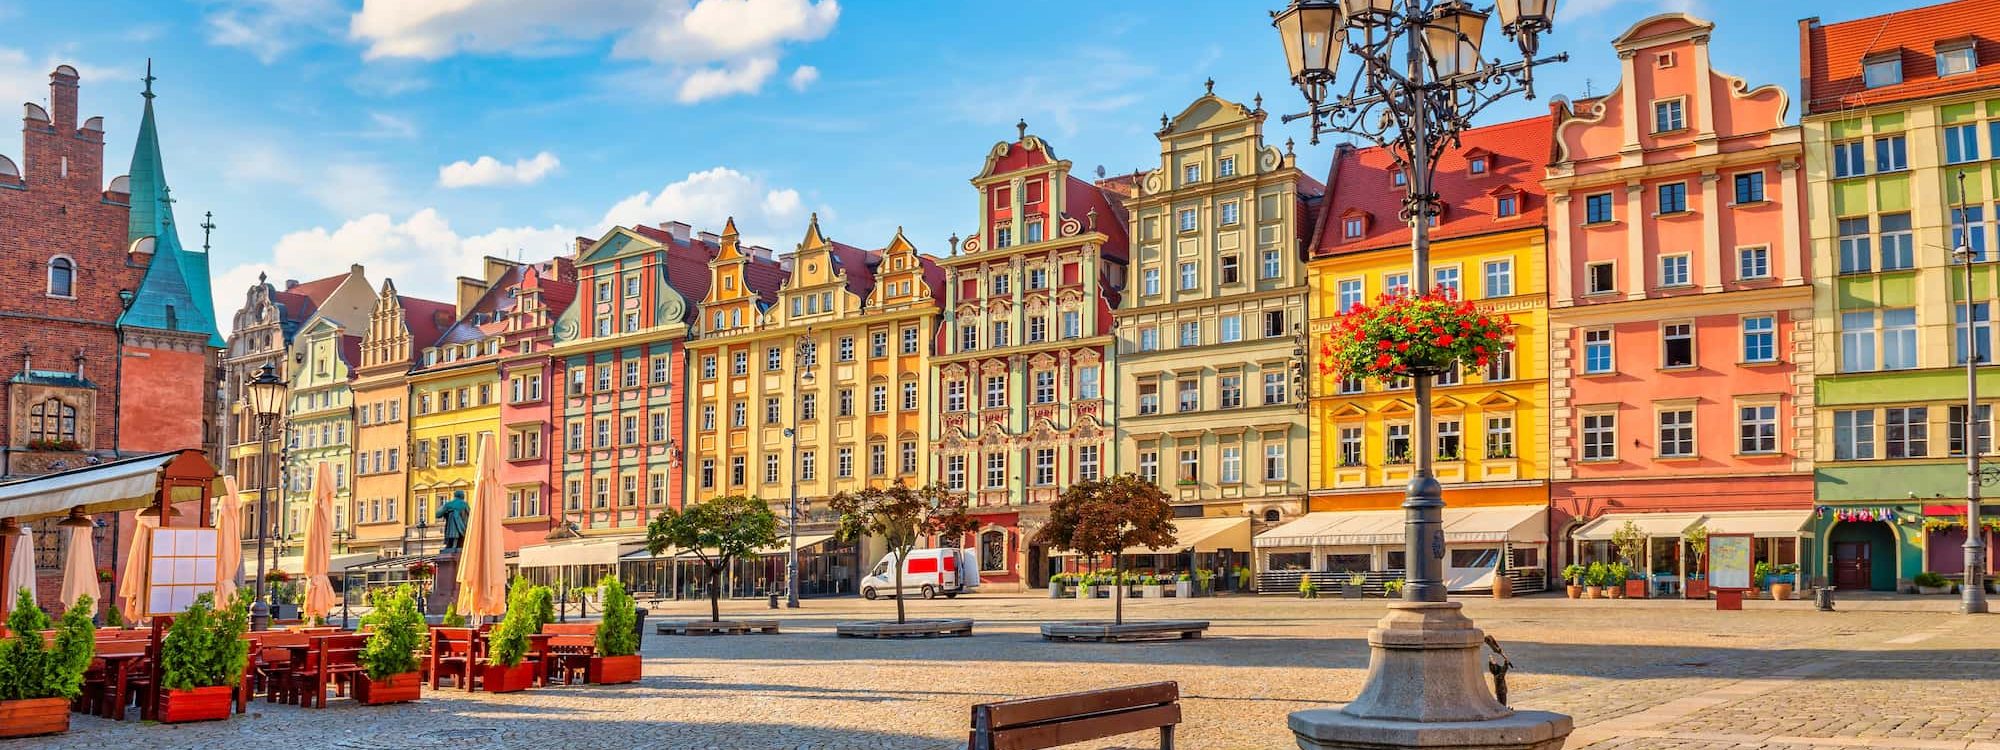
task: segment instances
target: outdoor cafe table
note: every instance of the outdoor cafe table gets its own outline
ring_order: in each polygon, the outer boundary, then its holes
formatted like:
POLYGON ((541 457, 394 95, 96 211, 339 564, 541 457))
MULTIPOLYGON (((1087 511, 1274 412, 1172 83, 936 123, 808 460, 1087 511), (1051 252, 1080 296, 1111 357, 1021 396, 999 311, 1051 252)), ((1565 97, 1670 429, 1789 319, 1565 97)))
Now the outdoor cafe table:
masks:
POLYGON ((111 639, 97 641, 95 657, 103 662, 103 672, 105 676, 104 697, 97 705, 100 717, 122 721, 125 717, 125 708, 129 700, 129 679, 133 667, 142 662, 148 654, 148 642, 144 640, 122 639, 111 639))

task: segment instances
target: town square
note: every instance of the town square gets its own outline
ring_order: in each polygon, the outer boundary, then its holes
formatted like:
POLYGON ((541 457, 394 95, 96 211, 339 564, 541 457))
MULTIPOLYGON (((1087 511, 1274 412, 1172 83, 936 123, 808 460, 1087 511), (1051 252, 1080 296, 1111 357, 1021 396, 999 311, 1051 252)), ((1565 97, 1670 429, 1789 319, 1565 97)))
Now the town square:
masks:
POLYGON ((933 4, 882 0, 77 0, 0 0, 0 97, 23 101, 21 139, 0 146, 0 378, 0 748, 263 747, 1060 748, 2000 750, 2000 648, 1987 598, 1999 594, 2000 460, 1991 461, 2000 179, 2000 0, 1727 3, 1716 0, 1316 0, 933 4))

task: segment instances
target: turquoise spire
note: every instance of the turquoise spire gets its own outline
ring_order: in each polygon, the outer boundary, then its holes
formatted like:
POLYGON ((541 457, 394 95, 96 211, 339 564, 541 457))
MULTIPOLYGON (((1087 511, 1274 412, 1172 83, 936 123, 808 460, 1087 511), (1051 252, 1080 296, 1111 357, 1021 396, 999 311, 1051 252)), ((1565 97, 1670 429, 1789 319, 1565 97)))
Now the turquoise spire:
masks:
POLYGON ((130 196, 128 244, 152 237, 152 260, 129 306, 118 320, 119 327, 206 333, 211 347, 225 346, 216 325, 206 252, 190 252, 181 246, 174 220, 170 190, 166 182, 154 115, 151 66, 149 59, 142 95, 145 103, 129 176, 130 196))

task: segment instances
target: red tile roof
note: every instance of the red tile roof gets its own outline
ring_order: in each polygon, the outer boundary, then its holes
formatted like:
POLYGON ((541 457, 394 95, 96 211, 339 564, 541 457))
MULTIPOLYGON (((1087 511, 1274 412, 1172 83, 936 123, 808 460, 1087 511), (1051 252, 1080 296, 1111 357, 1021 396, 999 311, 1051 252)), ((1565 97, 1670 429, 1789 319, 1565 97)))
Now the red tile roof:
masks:
POLYGON ((719 247, 694 236, 684 241, 678 240, 664 228, 636 225, 631 228, 634 233, 662 244, 666 250, 665 270, 667 284, 689 302, 684 307, 683 322, 694 322, 699 314, 699 303, 706 298, 710 280, 709 262, 719 253, 719 247))
POLYGON ((865 301, 868 297, 875 283, 874 269, 880 262, 881 256, 879 252, 864 250, 847 244, 829 240, 829 249, 834 265, 844 273, 848 291, 865 301))
POLYGON ((1817 17, 1800 20, 1800 73, 1804 88, 1804 110, 1809 115, 1985 88, 2000 85, 2000 0, 1957 0, 1822 26, 1817 17), (1937 42, 1975 38, 1976 69, 1972 72, 1944 77, 1937 76, 1936 49, 1937 42), (1880 54, 1895 54, 1900 56, 1903 82, 1871 89, 1863 81, 1863 60, 1880 54))
POLYGON ((325 301, 350 275, 351 271, 332 276, 294 285, 289 285, 283 292, 302 296, 312 301, 315 307, 325 301))
POLYGON ((1064 215, 1081 223, 1085 232, 1092 231, 1090 215, 1095 212, 1095 231, 1105 234, 1107 238, 1101 250, 1103 257, 1123 263, 1128 258, 1127 213, 1121 200, 1096 185, 1073 176, 1067 176, 1066 204, 1063 210, 1064 215))
POLYGON ((342 335, 339 342, 340 355, 348 368, 349 376, 353 376, 355 370, 361 365, 361 349, 363 337, 356 335, 342 335))
POLYGON ((269 294, 270 299, 281 308, 280 313, 284 321, 296 322, 302 322, 311 316, 317 308, 317 303, 310 297, 290 292, 272 290, 269 294))
POLYGON ((434 345, 444 331, 456 321, 456 309, 454 304, 429 300, 399 294, 398 301, 404 310, 406 325, 410 332, 413 349, 420 349, 434 345))
MULTIPOLYGON (((1435 241, 1543 225, 1547 199, 1539 181, 1551 156, 1552 124, 1549 115, 1465 130, 1459 148, 1446 152, 1437 165, 1434 187, 1446 208, 1429 236, 1435 241), (1516 216, 1503 219, 1494 216, 1497 195, 1508 190, 1519 192, 1516 216), (1470 175, 1466 151, 1484 150, 1489 161, 1486 173, 1470 175)), ((1337 151, 1327 183, 1333 186, 1329 199, 1321 201, 1313 256, 1325 256, 1409 245, 1409 226, 1397 218, 1406 190, 1392 183, 1391 154, 1380 147, 1357 149, 1344 146, 1337 151), (1365 218, 1365 230, 1360 238, 1345 238, 1343 219, 1353 216, 1365 218)))

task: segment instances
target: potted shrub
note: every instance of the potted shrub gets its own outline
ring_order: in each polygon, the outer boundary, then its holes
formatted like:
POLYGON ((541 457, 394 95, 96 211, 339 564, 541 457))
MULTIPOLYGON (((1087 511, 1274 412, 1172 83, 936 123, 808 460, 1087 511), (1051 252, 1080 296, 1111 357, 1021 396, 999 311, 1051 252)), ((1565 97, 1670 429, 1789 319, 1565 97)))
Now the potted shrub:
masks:
POLYGON ((1067 590, 1068 586, 1068 573, 1058 573, 1051 577, 1048 588, 1049 598, 1054 599, 1064 598, 1068 594, 1067 590))
POLYGON ((1573 599, 1578 599, 1582 597, 1584 591, 1583 578, 1586 570, 1584 566, 1576 564, 1571 564, 1564 567, 1561 572, 1561 577, 1565 581, 1568 598, 1573 599))
POLYGON ((1141 589, 1143 597, 1151 599, 1164 598, 1163 585, 1155 575, 1148 574, 1141 579, 1141 589))
POLYGON ((1094 574, 1085 573, 1078 577, 1078 581, 1076 598, 1087 599, 1095 598, 1097 586, 1096 578, 1094 574))
POLYGON ((1647 594, 1647 585, 1643 577, 1634 579, 1631 574, 1639 568, 1646 553, 1647 537, 1634 521, 1628 520, 1612 534, 1611 542, 1620 558, 1616 564, 1622 566, 1624 575, 1617 577, 1613 583, 1607 584, 1621 589, 1614 594, 1614 598, 1644 598, 1647 594))
POLYGON ((1624 562, 1615 562, 1607 565, 1605 579, 1603 585, 1612 599, 1625 599, 1630 595, 1631 568, 1624 562))
POLYGON ((1607 566, 1601 562, 1592 562, 1585 569, 1583 578, 1585 589, 1583 598, 1588 599, 1609 598, 1604 595, 1603 589, 1607 575, 1607 566))
POLYGON ((638 642, 636 605, 617 578, 606 577, 600 585, 602 592, 602 616, 595 635, 595 654, 589 659, 588 672, 592 684, 619 684, 635 682, 640 679, 642 668, 641 658, 637 653, 638 642))
POLYGON ((1298 591, 1300 598, 1311 599, 1316 599, 1319 595, 1318 589, 1316 584, 1312 579, 1309 574, 1302 573, 1298 587, 1298 591))
POLYGON ((1919 594, 1928 595, 1951 594, 1952 581, 1937 573, 1930 571, 1923 571, 1916 575, 1913 580, 1919 594))
POLYGON ((1400 598, 1405 587, 1405 579, 1392 579, 1384 583, 1385 593, 1389 598, 1400 598))
POLYGON ((375 608, 360 620, 362 626, 370 630, 369 639, 358 658, 365 671, 355 683, 355 698, 366 705, 377 705, 415 701, 420 697, 421 678, 415 651, 423 646, 426 630, 424 616, 418 611, 412 589, 404 585, 374 594, 375 608))
POLYGON ((1791 599, 1795 587, 1797 564, 1781 564, 1774 567, 1772 573, 1767 579, 1767 584, 1774 600, 1787 600, 1791 599))
POLYGON ((34 602, 30 593, 22 588, 5 624, 12 635, 0 639, 0 739, 61 733, 69 728, 70 702, 80 693, 84 675, 94 657, 93 599, 84 595, 63 614, 53 648, 41 635, 52 626, 48 617, 34 602))
POLYGON ((1693 599, 1706 599, 1709 595, 1709 589, 1705 574, 1709 541, 1709 530, 1703 521, 1687 529, 1682 537, 1688 547, 1695 564, 1694 571, 1689 574, 1684 586, 1685 597, 1693 599))
POLYGON ((1194 582, 1192 576, 1186 572, 1182 572, 1177 577, 1175 583, 1175 596, 1178 598, 1190 598, 1194 596, 1194 582))
POLYGON ((1346 578, 1341 592, 1344 599, 1360 599, 1365 597, 1366 576, 1361 573, 1350 573, 1346 578))
POLYGON ((509 596, 509 605, 501 623, 490 632, 488 646, 488 663, 484 668, 481 681, 485 690, 498 693, 522 691, 532 686, 534 666, 524 661, 529 642, 529 635, 538 631, 542 622, 538 608, 538 595, 534 589, 547 589, 530 585, 523 579, 517 579, 509 596))
POLYGON ((163 724, 226 719, 232 707, 232 687, 239 683, 248 661, 248 642, 243 638, 248 629, 247 611, 253 591, 241 588, 234 601, 217 609, 212 593, 201 593, 190 606, 175 617, 160 645, 161 697, 157 716, 163 724))
POLYGON ((282 570, 272 569, 266 573, 265 579, 269 592, 270 602, 269 613, 271 620, 295 620, 300 618, 299 603, 297 598, 299 594, 298 586, 289 574, 282 570))

